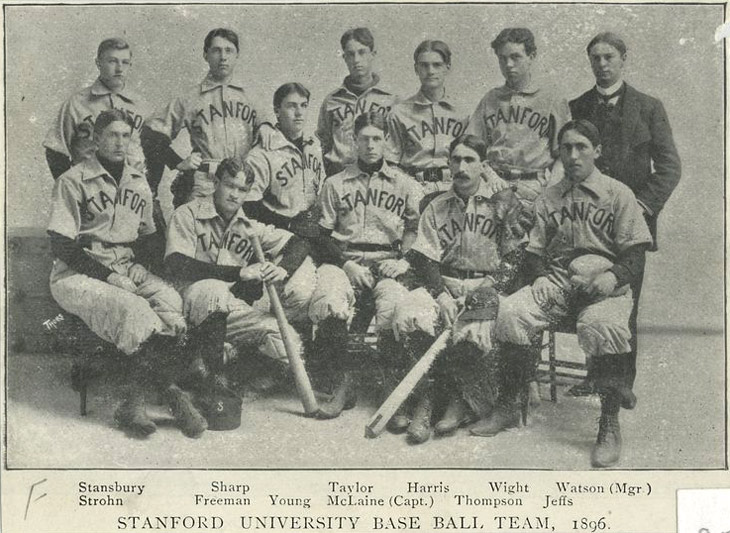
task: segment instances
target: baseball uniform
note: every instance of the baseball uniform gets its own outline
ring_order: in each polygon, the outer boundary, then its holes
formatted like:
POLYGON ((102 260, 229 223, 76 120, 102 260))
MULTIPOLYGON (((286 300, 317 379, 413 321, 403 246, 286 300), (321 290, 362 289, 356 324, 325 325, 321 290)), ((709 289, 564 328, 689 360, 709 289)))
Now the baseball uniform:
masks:
POLYGON ((354 121, 357 116, 370 111, 381 113, 385 116, 389 113, 396 100, 396 96, 381 88, 378 75, 374 73, 375 83, 358 95, 348 88, 347 78, 339 88, 326 96, 321 106, 316 134, 322 145, 326 172, 328 176, 341 172, 347 164, 355 163, 357 159, 354 138, 354 121))
POLYGON ((128 115, 134 124, 131 141, 128 150, 127 161, 141 172, 145 172, 144 156, 140 142, 140 134, 143 124, 143 111, 138 97, 126 88, 114 93, 98 79, 94 83, 75 94, 62 105, 53 125, 47 134, 43 144, 45 148, 66 156, 73 166, 93 157, 96 147, 93 141, 93 131, 96 118, 103 110, 120 109, 128 115))
POLYGON ((470 119, 467 132, 484 140, 487 145, 487 160, 492 168, 505 180, 513 182, 516 193, 526 207, 530 207, 547 182, 546 172, 552 165, 558 150, 557 134, 562 126, 570 120, 570 113, 566 99, 557 96, 553 90, 538 86, 534 81, 529 87, 521 91, 514 91, 506 85, 492 89, 482 98, 470 119))
MULTIPOLYGON (((126 276, 136 260, 131 246, 138 238, 156 232, 152 216, 152 194, 142 172, 127 164, 118 183, 100 163, 96 156, 92 156, 59 177, 54 186, 48 231, 79 242, 88 256, 111 271, 126 276)), ((56 257, 50 279, 52 295, 62 308, 78 316, 101 338, 116 345, 123 353, 132 354, 153 334, 176 335, 186 330, 180 295, 168 284, 150 273, 133 293, 76 271, 56 257)))
MULTIPOLYGON (((561 297, 548 308, 539 306, 533 297, 531 287, 525 287, 502 302, 495 329, 497 339, 519 345, 529 345, 530 335, 545 329, 554 320, 568 314, 579 296, 578 291, 571 285, 569 265, 577 257, 589 254, 601 255, 615 263, 622 253, 635 246, 652 244, 651 235, 635 197, 628 187, 594 169, 593 173, 580 183, 573 185, 566 179, 551 187, 536 202, 537 221, 531 232, 527 251, 543 258, 548 279, 561 289, 561 297)), ((632 306, 632 292, 627 291, 622 294, 577 305, 577 332, 580 346, 589 358, 596 355, 629 353, 631 335, 628 324, 632 306)))
MULTIPOLYGON (((248 219, 241 208, 228 223, 216 212, 213 196, 209 195, 194 200, 178 208, 173 215, 168 230, 166 258, 173 254, 179 254, 209 264, 241 268, 255 262, 252 237, 259 237, 265 256, 276 261, 293 234, 286 231, 248 219)), ((287 356, 276 319, 267 311, 234 297, 230 290, 234 282, 217 279, 206 279, 193 282, 183 279, 176 279, 175 283, 183 298, 185 316, 193 326, 198 325, 212 313, 219 311, 228 313, 226 340, 235 345, 245 344, 257 346, 260 351, 269 357, 287 363, 287 356)), ((315 266, 308 258, 288 280, 281 292, 281 301, 289 320, 306 318, 315 279, 315 266)), ((292 337, 301 345, 297 333, 289 326, 292 337)))
POLYGON ((420 92, 395 105, 388 118, 389 148, 388 158, 421 183, 426 194, 437 191, 447 191, 451 185, 451 178, 449 168, 449 147, 451 142, 465 133, 468 122, 468 115, 457 108, 447 94, 437 101, 431 101, 420 92))
POLYGON ((214 192, 213 176, 218 163, 225 158, 233 158, 242 163, 253 143, 255 130, 260 120, 260 116, 244 90, 241 82, 236 79, 223 83, 215 80, 209 75, 181 96, 174 99, 166 106, 149 117, 145 125, 151 130, 163 135, 172 142, 184 128, 188 130, 192 151, 200 153, 208 168, 195 172, 192 199, 214 192))
MULTIPOLYGON (((413 178, 383 161, 381 168, 370 173, 362 170, 358 164, 348 166, 345 170, 325 180, 320 198, 321 210, 320 226, 331 232, 331 236, 343 252, 343 262, 350 260, 367 267, 375 267, 381 261, 398 257, 397 245, 403 238, 404 232, 416 232, 419 215, 419 203, 423 196, 421 188, 413 178)), ((405 288, 393 280, 385 279, 376 284, 371 295, 375 299, 376 326, 380 328, 389 326, 394 305, 405 288)), ((361 291, 360 299, 365 291, 361 291)))

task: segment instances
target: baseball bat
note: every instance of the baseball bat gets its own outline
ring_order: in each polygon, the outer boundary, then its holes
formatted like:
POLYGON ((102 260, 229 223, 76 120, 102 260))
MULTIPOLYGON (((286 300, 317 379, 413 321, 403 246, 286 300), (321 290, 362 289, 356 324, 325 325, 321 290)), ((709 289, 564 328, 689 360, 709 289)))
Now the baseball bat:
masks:
MULTIPOLYGON (((268 293, 271 306, 274 312, 290 365, 294 377, 297 390, 306 414, 310 416, 315 414, 318 410, 318 405, 307 373, 297 347, 290 335, 288 324, 276 287, 272 284, 264 282, 268 293)), ((266 261, 258 236, 253 236, 252 241, 257 260, 262 264, 266 261)))
POLYGON ((381 433, 390 419, 396 411, 408 397, 422 378, 429 370, 437 356, 446 348, 449 337, 452 329, 447 329, 438 337, 427 351, 415 364, 371 418, 365 428, 365 438, 375 438, 381 433))

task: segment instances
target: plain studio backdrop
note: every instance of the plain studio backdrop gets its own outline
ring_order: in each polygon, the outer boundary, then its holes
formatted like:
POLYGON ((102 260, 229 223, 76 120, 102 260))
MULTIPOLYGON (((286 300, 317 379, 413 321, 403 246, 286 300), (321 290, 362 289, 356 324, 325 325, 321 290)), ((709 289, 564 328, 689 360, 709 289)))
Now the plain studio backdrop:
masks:
MULTIPOLYGON (((624 78, 638 89, 660 98, 666 107, 683 165, 682 179, 659 220, 660 251, 649 256, 640 320, 642 328, 719 330, 723 328, 724 158, 723 43, 715 40, 715 30, 723 21, 721 5, 445 5, 242 5, 26 6, 6 7, 6 54, 7 226, 46 227, 53 181, 47 168, 41 144, 64 99, 96 79, 95 52, 100 41, 113 35, 127 39, 133 49, 133 64, 128 84, 141 98, 148 113, 200 81, 207 71, 202 49, 204 36, 212 28, 223 26, 236 30, 242 40, 237 69, 257 107, 270 110, 273 92, 282 82, 299 81, 312 90, 308 131, 313 131, 322 98, 340 84, 347 71, 340 52, 339 37, 348 28, 367 25, 376 36, 376 68, 384 86, 405 97, 417 92, 418 81, 413 69, 412 52, 422 39, 442 39, 452 48, 453 65, 446 89, 469 114, 486 91, 504 82, 489 43, 503 27, 527 26, 535 33, 539 52, 535 69, 538 78, 557 87, 567 99, 575 98, 594 84, 584 46, 598 32, 612 29, 623 36, 629 48, 624 78)), ((189 148, 184 137, 174 144, 186 156, 189 148)))

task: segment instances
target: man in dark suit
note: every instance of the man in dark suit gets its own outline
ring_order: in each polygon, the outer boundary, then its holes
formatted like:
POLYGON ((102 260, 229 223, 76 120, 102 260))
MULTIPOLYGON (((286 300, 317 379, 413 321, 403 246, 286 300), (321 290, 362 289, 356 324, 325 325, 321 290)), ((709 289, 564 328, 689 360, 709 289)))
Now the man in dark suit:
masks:
MULTIPOLYGON (((603 173, 624 183, 630 187, 643 211, 653 239, 650 251, 657 251, 657 217, 678 183, 681 173, 681 162, 673 141, 671 128, 662 103, 657 99, 638 91, 623 81, 623 70, 627 55, 626 45, 618 35, 608 32, 596 35, 587 46, 587 51, 596 81, 595 87, 569 103, 573 119, 587 119, 597 127, 601 135, 602 154, 596 163, 597 168, 603 173)), ((631 285, 634 296, 634 306, 630 320, 632 352, 626 362, 626 375, 628 382, 633 385, 636 373, 636 328, 638 305, 644 274, 643 267, 631 285)), ((573 393, 580 394, 586 391, 586 387, 574 387, 573 393)))

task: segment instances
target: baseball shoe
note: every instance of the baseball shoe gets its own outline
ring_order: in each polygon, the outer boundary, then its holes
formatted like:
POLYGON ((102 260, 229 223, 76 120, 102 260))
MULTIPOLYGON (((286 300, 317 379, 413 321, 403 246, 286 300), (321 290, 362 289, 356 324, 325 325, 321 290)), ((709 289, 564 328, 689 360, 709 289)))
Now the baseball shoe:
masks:
POLYGON ((464 401, 458 398, 452 398, 449 403, 445 412, 441 420, 436 423, 434 430, 437 435, 448 435, 454 432, 459 428, 469 424, 474 421, 474 419, 464 401))
POLYGON ((350 371, 342 373, 338 384, 330 400, 320 405, 318 410, 315 416, 320 419, 330 419, 337 418, 343 410, 348 410, 355 407, 357 399, 354 376, 350 371))
POLYGON ((413 444, 420 444, 425 442, 430 438, 431 434, 432 401, 428 396, 422 396, 413 413, 413 419, 407 429, 408 437, 408 441, 413 444))
POLYGON ((114 419, 120 427, 134 436, 143 438, 148 436, 155 432, 157 428, 156 424, 149 417, 146 412, 143 392, 136 390, 131 392, 128 397, 117 409, 114 415, 114 419))
POLYGON ((497 406, 488 418, 482 420, 468 429, 470 434, 474 436, 489 437, 494 436, 506 429, 519 427, 522 419, 520 411, 515 404, 511 406, 497 406))
POLYGON ((599 420, 599 428, 597 438, 592 450, 591 457, 592 466, 599 468, 605 468, 616 464, 620 458, 622 443, 619 421, 619 405, 620 399, 614 394, 607 394, 601 396, 601 414, 599 420))
POLYGON ((190 394, 184 391, 175 385, 170 385, 165 392, 165 397, 172 413, 184 435, 191 438, 198 438, 208 427, 206 419, 200 414, 193 404, 190 394))

